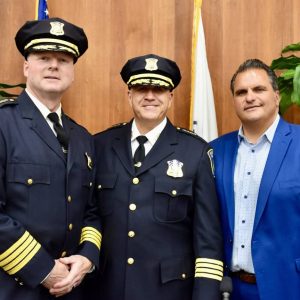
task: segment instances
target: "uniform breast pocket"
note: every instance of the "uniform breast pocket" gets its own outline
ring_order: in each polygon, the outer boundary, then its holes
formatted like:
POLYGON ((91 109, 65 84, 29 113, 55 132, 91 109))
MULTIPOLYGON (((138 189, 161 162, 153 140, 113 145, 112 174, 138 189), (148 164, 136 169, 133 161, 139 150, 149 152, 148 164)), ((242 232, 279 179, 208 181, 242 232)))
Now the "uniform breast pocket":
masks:
POLYGON ((14 199, 20 203, 29 201, 35 201, 35 199, 41 199, 45 193, 49 192, 49 186, 51 182, 50 177, 50 171, 49 166, 45 165, 41 165, 28 163, 10 163, 7 168, 7 195, 12 199, 14 199))
POLYGON ((17 163, 15 164, 10 164, 8 165, 7 174, 7 179, 8 183, 12 183, 21 184, 28 186, 34 186, 40 184, 44 184, 49 185, 50 183, 50 173, 49 166, 45 165, 32 164, 28 163, 29 164, 23 163, 17 163))
POLYGON ((153 207, 155 219, 161 222, 177 222, 181 221, 185 219, 187 215, 189 205, 191 205, 192 195, 192 180, 186 179, 171 178, 161 177, 156 177, 155 182, 154 209, 153 207))
POLYGON ((103 216, 108 215, 112 213, 114 204, 113 197, 113 193, 117 180, 118 175, 113 173, 107 174, 99 174, 96 179, 96 187, 97 191, 96 193, 97 199, 97 203, 99 206, 99 208, 101 216, 103 216))

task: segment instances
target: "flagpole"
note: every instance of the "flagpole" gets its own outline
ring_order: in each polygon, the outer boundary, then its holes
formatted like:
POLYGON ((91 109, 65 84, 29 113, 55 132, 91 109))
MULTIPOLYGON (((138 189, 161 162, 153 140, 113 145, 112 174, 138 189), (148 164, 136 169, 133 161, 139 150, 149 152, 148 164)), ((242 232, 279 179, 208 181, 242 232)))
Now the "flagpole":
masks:
POLYGON ((193 119, 195 95, 195 81, 196 69, 195 71, 196 65, 196 58, 198 38, 199 25, 201 14, 201 12, 202 0, 194 0, 193 22, 192 44, 191 63, 191 89, 190 110, 190 116, 189 127, 191 131, 193 128, 193 119))

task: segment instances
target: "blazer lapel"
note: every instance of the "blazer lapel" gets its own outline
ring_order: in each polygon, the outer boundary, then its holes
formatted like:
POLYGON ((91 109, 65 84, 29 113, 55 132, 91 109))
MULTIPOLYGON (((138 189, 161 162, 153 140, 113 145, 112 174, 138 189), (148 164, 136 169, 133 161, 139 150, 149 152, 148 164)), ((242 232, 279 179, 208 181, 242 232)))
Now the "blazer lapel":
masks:
POLYGON ((272 142, 270 150, 261 181, 260 186, 257 202, 256 212, 253 231, 255 230, 260 220, 267 202, 269 195, 282 163, 292 138, 290 134, 290 129, 288 124, 282 120, 280 120, 272 142))
POLYGON ((47 123, 43 116, 37 108, 29 97, 26 92, 22 92, 22 93, 19 97, 19 105, 21 113, 23 118, 30 120, 30 126, 36 133, 40 138, 42 140, 48 145, 50 149, 54 151, 59 157, 65 161, 65 157, 63 153, 60 145, 56 137, 47 123))
POLYGON ((232 235, 233 235, 234 231, 234 220, 235 212, 234 189, 234 169, 237 155, 238 145, 238 134, 233 135, 233 139, 225 144, 224 159, 223 158, 224 163, 223 174, 222 173, 224 192, 224 196, 226 200, 227 214, 229 219, 229 223, 232 235))

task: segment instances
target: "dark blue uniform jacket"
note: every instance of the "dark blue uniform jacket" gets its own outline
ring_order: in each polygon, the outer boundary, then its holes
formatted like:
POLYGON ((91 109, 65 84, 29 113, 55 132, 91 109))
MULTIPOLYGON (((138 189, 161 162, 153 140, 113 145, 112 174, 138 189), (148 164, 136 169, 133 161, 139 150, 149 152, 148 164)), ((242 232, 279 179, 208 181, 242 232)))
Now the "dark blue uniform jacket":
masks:
MULTIPOLYGON (((0 281, 0 300, 22 300, 55 299, 39 284, 48 274, 54 265, 54 260, 62 256, 76 254, 81 254, 87 257, 97 266, 101 235, 99 231, 99 219, 95 214, 95 208, 92 202, 92 190, 94 174, 92 163, 94 156, 93 140, 86 130, 64 115, 63 120, 63 125, 70 134, 69 152, 66 160, 56 137, 40 112, 33 103, 25 91, 14 101, 3 101, 0 108, 0 281)), ((76 288, 70 299, 78 299, 76 288)))
POLYGON ((222 242, 218 203, 216 195, 211 163, 208 153, 210 149, 205 141, 190 132, 175 128, 169 121, 137 173, 134 169, 131 150, 131 123, 110 129, 95 136, 97 171, 96 180, 97 198, 102 219, 102 231, 103 237, 100 261, 100 276, 98 283, 100 290, 97 299, 114 300, 164 300, 219 299, 219 284, 222 277, 222 242))

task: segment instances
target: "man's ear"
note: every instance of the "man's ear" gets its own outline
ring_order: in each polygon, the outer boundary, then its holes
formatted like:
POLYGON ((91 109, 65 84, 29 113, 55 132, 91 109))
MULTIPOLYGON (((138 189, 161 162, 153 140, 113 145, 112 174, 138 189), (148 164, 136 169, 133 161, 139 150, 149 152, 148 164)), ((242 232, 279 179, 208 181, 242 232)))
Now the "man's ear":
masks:
POLYGON ((128 97, 128 101, 130 106, 132 107, 132 92, 129 88, 127 92, 128 97))
POLYGON ((26 59, 23 64, 23 73, 26 78, 28 75, 28 66, 29 68, 28 62, 26 59))

